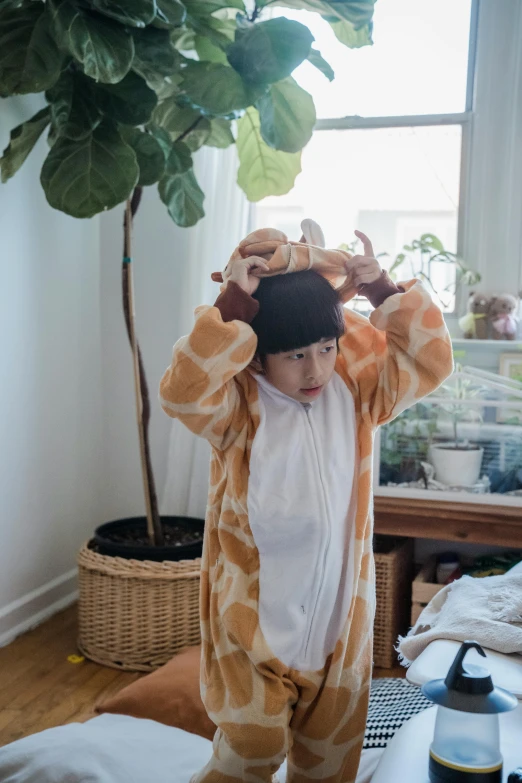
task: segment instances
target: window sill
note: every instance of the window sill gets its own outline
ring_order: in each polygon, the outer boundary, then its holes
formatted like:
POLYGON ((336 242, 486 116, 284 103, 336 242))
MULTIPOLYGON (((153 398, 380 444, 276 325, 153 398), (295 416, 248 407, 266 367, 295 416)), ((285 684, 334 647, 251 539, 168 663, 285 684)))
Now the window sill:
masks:
POLYGON ((502 348, 511 347, 518 350, 522 348, 522 341, 518 340, 510 340, 476 339, 452 338, 452 343, 454 346, 463 347, 469 345, 476 346, 480 345, 490 347, 495 346, 502 348))

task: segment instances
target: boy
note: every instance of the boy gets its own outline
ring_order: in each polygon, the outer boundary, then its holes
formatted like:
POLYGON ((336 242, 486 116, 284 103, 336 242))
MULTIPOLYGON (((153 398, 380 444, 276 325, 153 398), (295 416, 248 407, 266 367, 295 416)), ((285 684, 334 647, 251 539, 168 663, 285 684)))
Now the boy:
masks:
POLYGON ((199 307, 194 331, 175 345, 172 363, 161 381, 160 396, 164 410, 210 441, 213 449, 201 579, 202 657, 202 694, 208 714, 217 725, 213 757, 192 783, 268 782, 287 756, 289 782, 351 783, 356 777, 365 726, 371 677, 374 604, 371 481, 373 434, 377 427, 436 388, 452 371, 451 343, 440 312, 418 280, 396 287, 378 265, 368 238, 360 233, 365 255, 356 256, 315 246, 322 241, 319 227, 305 220, 303 239, 317 244, 290 243, 282 233, 269 229, 255 232, 240 244, 223 274, 222 292, 214 307, 199 307), (369 321, 341 306, 358 289, 376 308, 369 321), (337 291, 326 278, 343 280, 337 291))

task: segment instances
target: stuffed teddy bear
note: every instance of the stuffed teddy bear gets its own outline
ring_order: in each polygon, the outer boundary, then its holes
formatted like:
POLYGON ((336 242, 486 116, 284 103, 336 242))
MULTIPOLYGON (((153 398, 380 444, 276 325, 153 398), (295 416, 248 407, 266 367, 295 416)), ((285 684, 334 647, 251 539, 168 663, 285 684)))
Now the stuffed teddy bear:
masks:
POLYGON ((459 321, 459 325, 463 332, 466 339, 487 339, 488 335, 488 310, 490 301, 488 297, 481 293, 472 291, 469 295, 467 307, 467 313, 459 321))
POLYGON ((491 327, 492 334, 492 338, 496 340, 515 340, 517 333, 518 318, 516 314, 519 306, 520 299, 510 294, 501 294, 503 295, 493 296, 490 300, 488 316, 491 327))

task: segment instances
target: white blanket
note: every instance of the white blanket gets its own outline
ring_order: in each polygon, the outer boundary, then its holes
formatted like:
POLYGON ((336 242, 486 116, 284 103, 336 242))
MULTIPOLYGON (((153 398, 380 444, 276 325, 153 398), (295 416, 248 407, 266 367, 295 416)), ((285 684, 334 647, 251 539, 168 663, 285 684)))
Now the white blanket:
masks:
MULTIPOLYGON (((0 748, 0 783, 188 783, 192 775, 206 764, 211 754, 211 742, 201 737, 152 721, 122 715, 104 714, 83 723, 74 723, 50 729, 27 737, 0 748)), ((364 750, 356 783, 369 783, 383 750, 364 750)), ((285 781, 285 769, 281 768, 279 775, 281 780, 285 781)))
POLYGON ((420 655, 431 642, 437 639, 446 639, 458 641, 474 640, 484 647, 503 653, 522 653, 522 573, 517 569, 516 573, 484 578, 464 577, 442 589, 426 607, 407 636, 399 638, 398 652, 402 663, 407 666, 420 655))

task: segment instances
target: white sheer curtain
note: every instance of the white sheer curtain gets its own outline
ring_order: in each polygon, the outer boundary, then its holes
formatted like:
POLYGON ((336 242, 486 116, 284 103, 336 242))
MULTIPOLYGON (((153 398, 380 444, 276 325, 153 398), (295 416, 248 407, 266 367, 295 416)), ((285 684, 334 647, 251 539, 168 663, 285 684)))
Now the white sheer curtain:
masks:
POLYGON ((467 204, 465 230, 464 254, 482 274, 482 290, 499 293, 505 292, 515 294, 522 288, 522 77, 522 3, 518 0, 480 0, 479 11, 475 100, 475 112, 471 137, 471 162, 466 192, 467 204))
MULTIPOLYGON (((238 162, 235 145, 227 149, 203 148, 195 158, 196 175, 205 195, 205 218, 190 231, 189 250, 184 262, 184 292, 181 317, 182 333, 188 333, 192 327, 194 309, 201 304, 212 304, 219 292, 219 287, 209 279, 211 272, 223 269, 232 251, 248 231, 249 204, 236 182, 238 162)), ((205 517, 207 496, 210 448, 207 442, 193 435, 177 421, 173 420, 170 438, 166 480, 160 506, 161 514, 205 517)))

